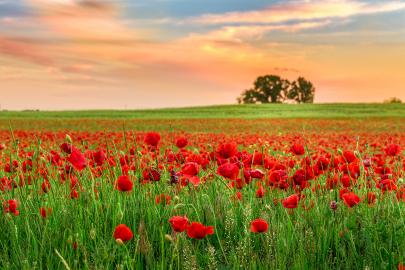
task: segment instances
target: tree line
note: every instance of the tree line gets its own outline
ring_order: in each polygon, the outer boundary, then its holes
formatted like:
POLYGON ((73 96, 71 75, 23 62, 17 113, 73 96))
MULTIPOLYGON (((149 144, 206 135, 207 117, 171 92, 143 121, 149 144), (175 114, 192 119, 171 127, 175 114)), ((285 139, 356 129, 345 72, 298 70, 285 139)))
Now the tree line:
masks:
POLYGON ((266 75, 264 76, 259 76, 254 83, 254 87, 246 90, 237 98, 238 104, 274 103, 294 102, 297 103, 313 103, 315 93, 315 89, 312 83, 301 76, 295 81, 291 82, 276 75, 266 75))

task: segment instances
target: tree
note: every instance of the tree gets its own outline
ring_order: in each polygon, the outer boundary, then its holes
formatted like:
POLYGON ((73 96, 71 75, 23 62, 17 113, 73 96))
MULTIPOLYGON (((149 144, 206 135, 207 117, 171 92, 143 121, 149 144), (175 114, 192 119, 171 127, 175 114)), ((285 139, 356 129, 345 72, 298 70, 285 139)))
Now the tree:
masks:
POLYGON ((396 104, 402 103, 402 100, 396 97, 392 97, 386 100, 384 100, 384 103, 398 103, 396 104))
POLYGON ((281 103, 287 98, 288 90, 290 84, 288 80, 282 79, 278 76, 274 75, 265 75, 257 78, 252 89, 245 90, 242 94, 238 99, 239 104, 240 103, 281 103))
POLYGON ((288 98, 297 102, 298 103, 313 103, 314 99, 315 89, 312 83, 304 78, 300 76, 297 80, 292 83, 287 95, 288 98))

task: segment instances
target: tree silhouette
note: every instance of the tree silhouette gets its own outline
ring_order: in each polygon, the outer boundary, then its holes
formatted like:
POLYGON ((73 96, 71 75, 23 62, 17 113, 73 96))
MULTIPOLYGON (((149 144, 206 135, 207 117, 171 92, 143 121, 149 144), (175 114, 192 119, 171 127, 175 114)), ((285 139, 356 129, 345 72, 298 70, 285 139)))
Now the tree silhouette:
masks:
POLYGON ((239 104, 240 103, 280 103, 284 101, 287 97, 287 92, 290 84, 288 80, 282 79, 278 76, 274 75, 265 75, 257 78, 252 89, 245 90, 242 94, 238 99, 239 104))
POLYGON ((292 83, 287 95, 288 98, 297 102, 298 103, 313 103, 314 99, 315 89, 312 83, 304 78, 300 76, 297 80, 292 83))
POLYGON ((237 99, 238 103, 248 104, 265 103, 282 103, 288 100, 292 100, 298 103, 313 103, 315 91, 315 89, 311 82, 302 77, 300 77, 295 81, 291 83, 287 80, 275 75, 267 75, 258 77, 254 83, 254 87, 246 90, 237 99))

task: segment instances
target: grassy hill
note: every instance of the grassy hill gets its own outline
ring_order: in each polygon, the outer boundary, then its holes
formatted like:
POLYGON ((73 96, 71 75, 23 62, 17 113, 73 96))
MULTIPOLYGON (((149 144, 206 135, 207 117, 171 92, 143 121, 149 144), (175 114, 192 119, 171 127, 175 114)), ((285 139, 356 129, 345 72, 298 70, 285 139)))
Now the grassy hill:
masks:
POLYGON ((355 118, 405 117, 405 104, 349 104, 303 104, 299 105, 283 104, 243 105, 228 105, 196 107, 173 108, 138 110, 94 110, 72 111, 4 111, 0 112, 0 119, 4 120, 11 119, 59 119, 63 118, 74 119, 80 118, 93 119, 112 119, 116 118, 125 119, 199 119, 206 118, 210 119, 223 118, 256 119, 271 118, 355 118))

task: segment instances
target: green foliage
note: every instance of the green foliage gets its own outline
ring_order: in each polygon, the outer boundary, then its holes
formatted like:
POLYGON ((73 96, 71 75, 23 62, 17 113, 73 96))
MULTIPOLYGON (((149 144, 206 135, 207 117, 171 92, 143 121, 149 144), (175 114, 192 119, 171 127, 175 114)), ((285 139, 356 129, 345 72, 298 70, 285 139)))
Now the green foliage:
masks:
POLYGON ((300 76, 297 80, 292 83, 287 95, 288 98, 297 102, 298 103, 313 103, 314 99, 315 91, 315 89, 312 83, 304 78, 300 76))
POLYGON ((258 77, 254 83, 254 87, 250 89, 245 90, 237 100, 239 104, 254 104, 259 103, 263 104, 268 103, 282 103, 289 100, 294 101, 297 103, 313 103, 314 99, 315 89, 312 83, 301 76, 295 81, 291 82, 276 75, 266 75, 258 77))
POLYGON ((384 101, 384 103, 394 104, 398 104, 402 103, 402 100, 396 97, 392 97, 384 101))

